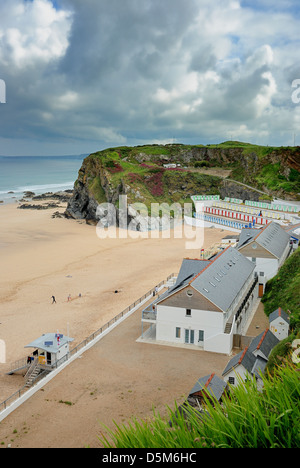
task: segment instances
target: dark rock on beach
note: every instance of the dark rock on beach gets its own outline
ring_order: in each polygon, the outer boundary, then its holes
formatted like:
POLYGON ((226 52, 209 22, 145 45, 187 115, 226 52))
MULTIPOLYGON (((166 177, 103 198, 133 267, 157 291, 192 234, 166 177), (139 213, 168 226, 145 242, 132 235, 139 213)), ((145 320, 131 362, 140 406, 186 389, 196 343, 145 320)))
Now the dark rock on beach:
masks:
POLYGON ((45 210, 49 209, 58 208, 59 206, 58 204, 54 203, 50 203, 43 205, 38 205, 28 204, 26 203, 19 206, 18 205, 18 209, 24 209, 41 210, 45 210))
POLYGON ((35 196, 35 193, 30 191, 27 191, 23 192, 23 197, 26 198, 31 198, 35 196))
POLYGON ((33 196, 32 200, 37 201, 53 199, 54 200, 59 200, 59 201, 68 203, 72 196, 73 192, 72 190, 67 190, 65 191, 58 192, 54 193, 50 192, 44 194, 38 195, 33 196))

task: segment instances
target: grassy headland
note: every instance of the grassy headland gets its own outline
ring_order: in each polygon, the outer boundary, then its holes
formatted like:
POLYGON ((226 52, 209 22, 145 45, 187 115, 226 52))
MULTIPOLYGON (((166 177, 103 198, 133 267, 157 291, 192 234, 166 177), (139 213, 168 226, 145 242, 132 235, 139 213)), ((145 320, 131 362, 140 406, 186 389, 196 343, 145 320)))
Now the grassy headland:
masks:
MULTIPOLYGON (((248 184, 258 189, 264 190, 271 195, 275 193, 288 196, 295 199, 299 198, 300 188, 300 153, 299 148, 280 148, 259 146, 246 143, 229 141, 216 145, 185 145, 177 144, 111 148, 93 154, 88 158, 96 158, 102 167, 107 173, 112 187, 117 187, 121 182, 131 188, 129 195, 133 201, 145 201, 146 204, 154 199, 159 201, 164 200, 165 202, 176 201, 184 202, 194 193, 219 194, 223 178, 212 176, 194 171, 196 167, 226 169, 231 171, 230 179, 248 184), (168 169, 163 166, 170 163, 176 164, 176 168, 168 169), (138 191, 138 198, 133 194, 138 191)), ((93 186, 92 191, 95 196, 99 198, 97 187, 93 186)), ((99 193, 101 200, 103 194, 99 193)))

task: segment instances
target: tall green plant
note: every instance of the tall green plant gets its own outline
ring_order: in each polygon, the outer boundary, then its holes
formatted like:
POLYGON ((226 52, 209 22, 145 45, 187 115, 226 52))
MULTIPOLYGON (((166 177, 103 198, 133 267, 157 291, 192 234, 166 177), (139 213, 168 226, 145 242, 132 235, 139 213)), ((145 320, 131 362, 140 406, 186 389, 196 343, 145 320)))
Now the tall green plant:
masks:
POLYGON ((134 419, 126 425, 119 426, 115 422, 115 430, 106 429, 106 435, 102 433, 99 438, 102 445, 107 448, 213 448, 294 448, 300 446, 300 414, 299 401, 300 393, 298 369, 293 365, 287 363, 282 367, 278 367, 272 376, 262 376, 264 386, 261 393, 258 389, 254 378, 240 384, 236 387, 232 387, 222 403, 205 399, 205 411, 201 414, 192 407, 187 407, 184 412, 180 412, 176 406, 174 411, 169 409, 169 418, 165 419, 155 413, 152 421, 139 421, 134 419))

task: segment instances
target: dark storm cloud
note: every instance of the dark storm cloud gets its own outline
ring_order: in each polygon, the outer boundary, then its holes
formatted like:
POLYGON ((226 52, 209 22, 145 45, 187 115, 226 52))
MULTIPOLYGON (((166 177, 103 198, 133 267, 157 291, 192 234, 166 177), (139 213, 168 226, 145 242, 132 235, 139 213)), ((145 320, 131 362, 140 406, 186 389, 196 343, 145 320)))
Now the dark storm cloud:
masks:
POLYGON ((5 80, 7 87, 7 105, 0 107, 0 144, 21 142, 32 141, 64 153, 89 151, 120 144, 134 144, 161 140, 165 142, 173 138, 203 143, 224 139, 230 134, 239 139, 251 139, 252 136, 262 144, 273 135, 278 141, 285 136, 278 131, 280 121, 289 129, 298 124, 298 113, 291 101, 291 81, 300 77, 297 62, 298 40, 298 24, 288 8, 272 13, 265 2, 264 7, 256 10, 235 0, 120 0, 37 0, 2 0, 0 7, 0 78, 5 80))

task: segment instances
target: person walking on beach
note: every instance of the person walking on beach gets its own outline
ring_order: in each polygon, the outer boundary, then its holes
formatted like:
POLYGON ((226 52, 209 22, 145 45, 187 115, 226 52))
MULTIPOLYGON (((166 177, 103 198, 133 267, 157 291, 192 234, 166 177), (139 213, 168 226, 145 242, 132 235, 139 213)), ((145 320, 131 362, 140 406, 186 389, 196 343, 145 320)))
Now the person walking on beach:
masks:
POLYGON ((55 296, 52 296, 52 304, 55 303, 56 303, 56 301, 55 296))

